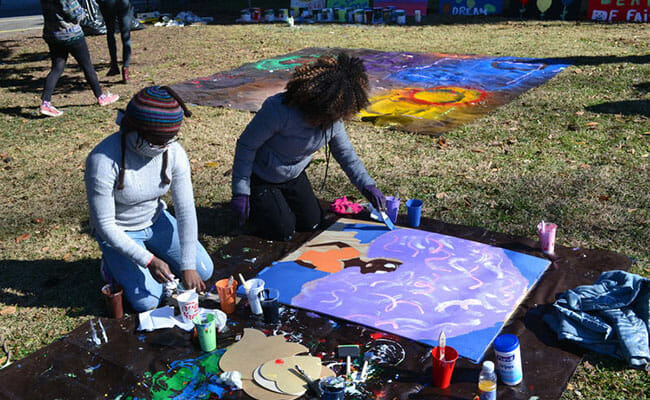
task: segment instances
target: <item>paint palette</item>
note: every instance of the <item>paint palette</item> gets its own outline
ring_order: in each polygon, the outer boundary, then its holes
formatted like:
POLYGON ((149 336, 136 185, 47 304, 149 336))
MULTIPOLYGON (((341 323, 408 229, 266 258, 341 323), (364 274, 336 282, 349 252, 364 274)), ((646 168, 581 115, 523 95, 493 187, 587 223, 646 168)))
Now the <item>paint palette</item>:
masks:
POLYGON ((341 219, 329 228, 280 261, 260 272, 259 277, 265 281, 267 286, 279 289, 281 302, 375 328, 432 346, 436 345, 440 331, 444 329, 448 345, 457 349, 460 355, 476 362, 480 361, 485 351, 509 317, 550 264, 548 260, 455 237, 413 229, 398 227, 390 232, 383 224, 347 219, 341 219))
POLYGON ((408 131, 429 134, 439 134, 480 117, 500 106, 509 102, 522 93, 545 82, 563 70, 567 65, 553 60, 535 59, 516 57, 495 57, 476 55, 404 52, 388 52, 366 49, 307 48, 299 51, 247 64, 235 69, 177 84, 172 86, 187 102, 201 105, 222 106, 243 110, 258 111, 266 97, 283 91, 296 66, 314 62, 319 56, 344 51, 363 60, 369 76, 370 88, 370 105, 358 114, 361 119, 377 125, 394 127, 408 131))

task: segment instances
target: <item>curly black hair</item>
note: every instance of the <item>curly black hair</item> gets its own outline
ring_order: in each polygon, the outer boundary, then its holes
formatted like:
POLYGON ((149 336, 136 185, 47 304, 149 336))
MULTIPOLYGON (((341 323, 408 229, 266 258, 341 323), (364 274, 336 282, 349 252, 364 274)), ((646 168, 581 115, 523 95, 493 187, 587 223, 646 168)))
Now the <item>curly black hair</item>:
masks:
POLYGON ((299 66, 295 70, 292 77, 287 84, 283 103, 299 108, 309 122, 324 129, 331 127, 337 120, 351 117, 369 104, 368 97, 368 77, 362 60, 357 57, 352 57, 342 52, 335 56, 320 56, 314 63, 299 66))

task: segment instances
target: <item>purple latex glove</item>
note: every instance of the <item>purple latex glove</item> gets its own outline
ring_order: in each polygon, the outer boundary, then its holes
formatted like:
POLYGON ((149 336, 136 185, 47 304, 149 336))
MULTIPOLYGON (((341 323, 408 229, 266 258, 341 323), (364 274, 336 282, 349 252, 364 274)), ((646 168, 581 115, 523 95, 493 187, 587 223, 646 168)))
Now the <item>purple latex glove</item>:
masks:
POLYGON ((386 200, 385 196, 376 186, 372 185, 368 185, 363 188, 361 192, 372 204, 375 208, 382 211, 386 209, 386 200))
POLYGON ((234 215, 238 220, 240 225, 243 225, 249 216, 250 207, 249 196, 247 195, 233 195, 231 202, 231 209, 234 215))

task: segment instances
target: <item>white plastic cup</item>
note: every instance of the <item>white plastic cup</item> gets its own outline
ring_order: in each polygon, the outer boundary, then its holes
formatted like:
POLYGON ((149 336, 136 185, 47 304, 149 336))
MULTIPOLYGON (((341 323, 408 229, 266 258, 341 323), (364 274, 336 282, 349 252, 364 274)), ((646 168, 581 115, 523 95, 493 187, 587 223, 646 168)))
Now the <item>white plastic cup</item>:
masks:
POLYGON ((178 305, 181 313, 181 316, 184 322, 192 322, 194 318, 198 315, 199 311, 199 301, 198 294, 193 290, 189 290, 182 293, 177 296, 178 305))
POLYGON ((523 380, 523 375, 520 351, 520 345, 517 336, 510 334, 502 334, 497 337, 494 342, 494 349, 496 357, 498 375, 504 384, 511 386, 519 384, 523 380))
POLYGON ((414 18, 416 23, 420 23, 421 21, 421 10, 417 9, 419 10, 414 10, 414 18))
POLYGON ((262 279, 254 278, 255 279, 250 279, 246 282, 249 288, 247 293, 247 297, 253 314, 260 315, 263 313, 259 297, 259 293, 263 291, 265 283, 262 279))

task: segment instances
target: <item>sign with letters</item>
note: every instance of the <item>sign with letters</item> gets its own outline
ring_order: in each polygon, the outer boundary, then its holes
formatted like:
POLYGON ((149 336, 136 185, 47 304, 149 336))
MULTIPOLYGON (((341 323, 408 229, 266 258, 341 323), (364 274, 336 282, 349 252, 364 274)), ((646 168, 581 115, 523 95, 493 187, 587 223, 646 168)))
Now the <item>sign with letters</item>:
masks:
POLYGON ((591 20, 607 22, 617 21, 640 22, 650 23, 650 0, 589 0, 588 16, 591 20))

